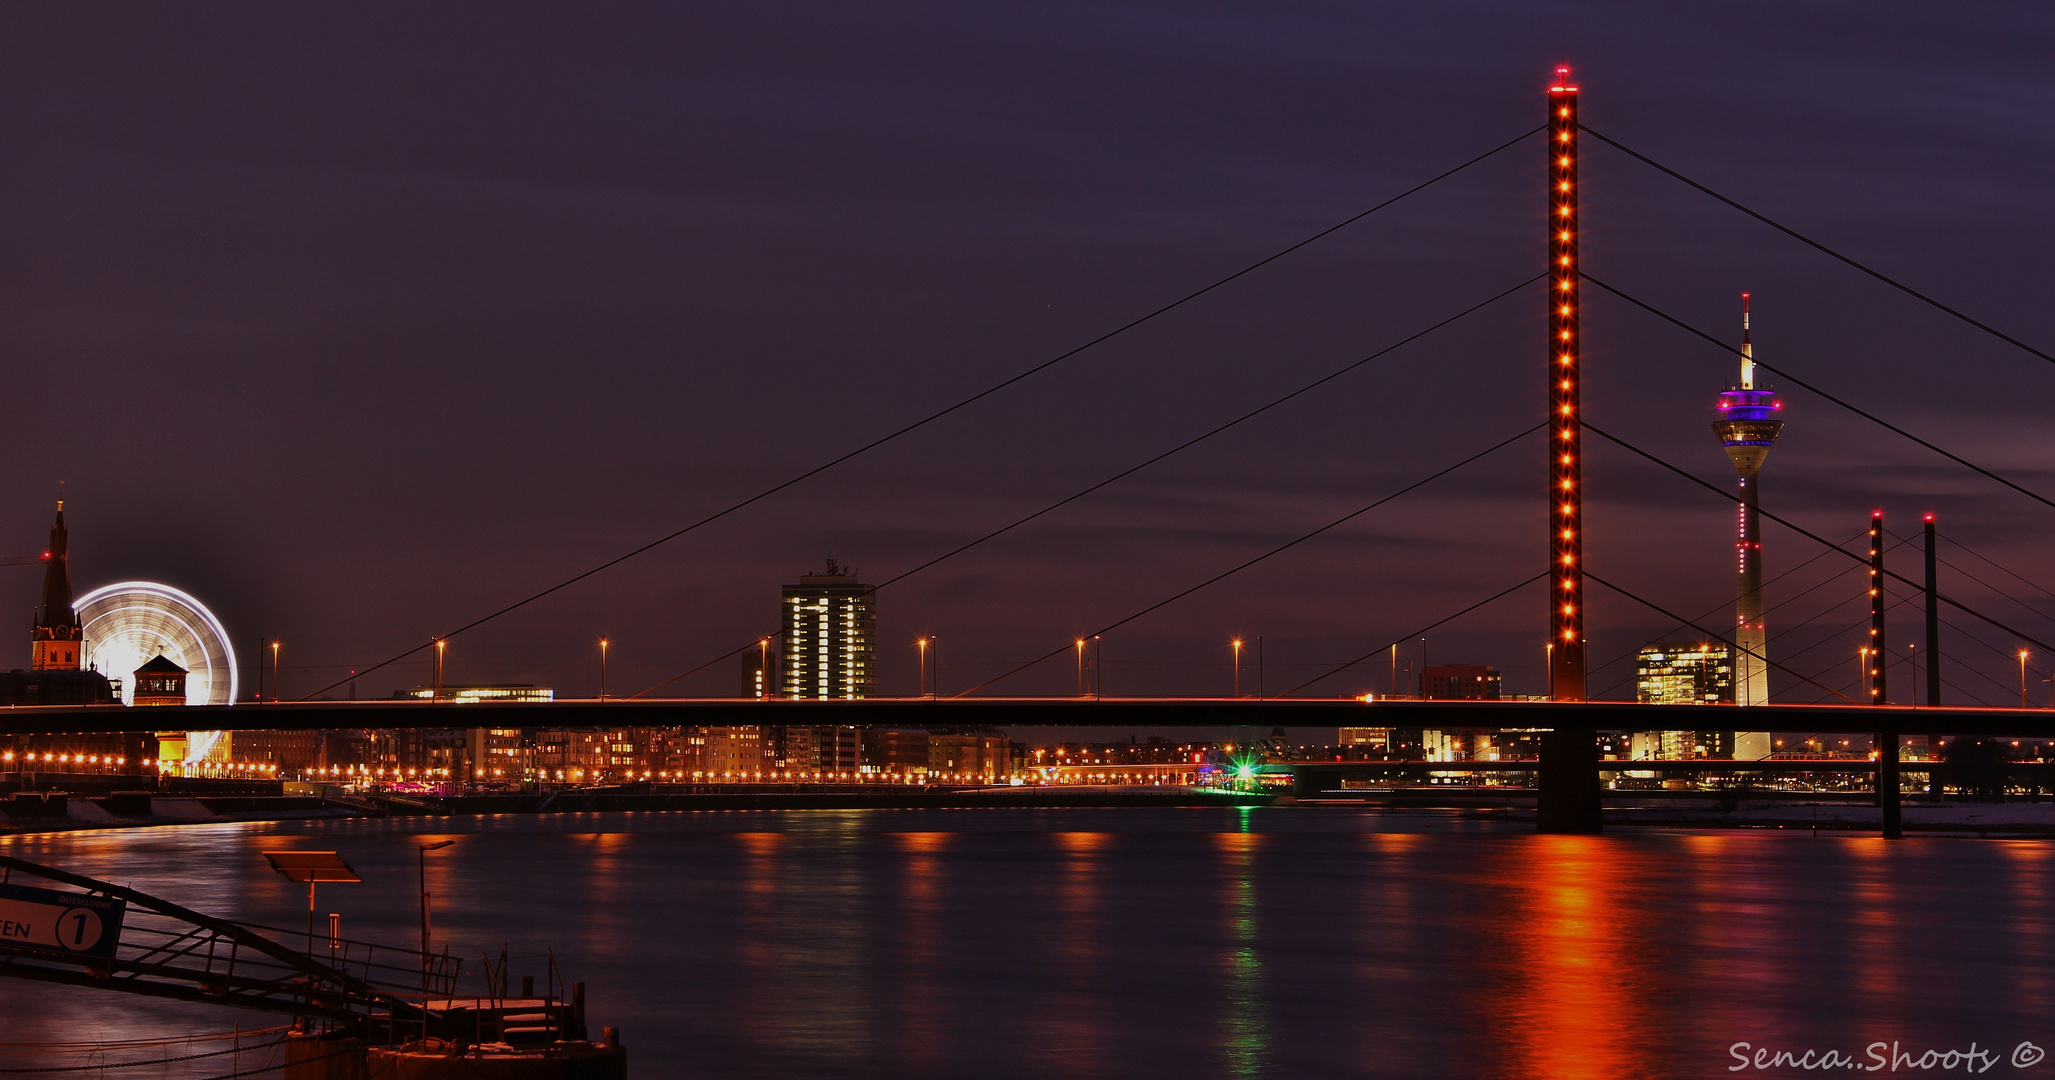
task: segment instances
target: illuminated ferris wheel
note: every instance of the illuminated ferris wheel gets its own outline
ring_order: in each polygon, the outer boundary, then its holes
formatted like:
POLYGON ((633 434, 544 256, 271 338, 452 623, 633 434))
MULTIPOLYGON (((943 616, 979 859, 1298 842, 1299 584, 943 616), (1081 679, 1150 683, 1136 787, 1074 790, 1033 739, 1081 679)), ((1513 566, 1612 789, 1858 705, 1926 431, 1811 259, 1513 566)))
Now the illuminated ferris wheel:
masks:
POLYGON ((122 680, 124 703, 133 702, 133 671, 160 653, 186 670, 187 704, 234 704, 238 690, 238 672, 223 624, 197 599, 178 589, 155 583, 131 581, 107 585, 87 593, 73 605, 82 624, 89 664, 110 678, 122 680))

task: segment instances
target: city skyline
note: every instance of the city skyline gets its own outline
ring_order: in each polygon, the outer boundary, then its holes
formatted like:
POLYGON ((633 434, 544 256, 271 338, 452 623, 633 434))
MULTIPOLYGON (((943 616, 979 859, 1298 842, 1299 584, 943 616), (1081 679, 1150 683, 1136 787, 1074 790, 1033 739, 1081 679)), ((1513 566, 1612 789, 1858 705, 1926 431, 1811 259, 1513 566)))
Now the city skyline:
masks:
MULTIPOLYGON (((1070 55, 1049 22, 1017 50, 922 30, 988 63, 905 66, 896 82, 860 58, 794 81, 798 100, 760 90, 733 64, 709 63, 633 110, 607 89, 565 96, 562 118, 527 127, 489 108, 472 139, 436 142, 398 101, 456 102, 425 54, 397 53, 387 78, 316 62, 280 88, 286 102, 348 98, 299 125, 231 91, 270 70, 257 51, 218 54, 224 86, 147 102, 116 61, 177 62, 121 35, 80 45, 62 71, 24 55, 20 77, 61 88, 89 72, 168 131, 213 132, 174 147, 99 117, 92 97, 46 99, 4 179, 40 227, 15 237, 23 288, 12 299, 32 397, 76 381, 178 371, 159 392, 94 411, 92 440, 50 475, 13 474, 2 488, 27 555, 60 479, 79 531, 80 587, 133 577, 170 582, 209 600, 242 648, 281 639, 287 693, 307 692, 503 604, 655 537, 1293 241, 1535 122, 1534 27, 1393 63, 1398 43, 1430 41, 1437 21, 1410 14, 1324 23, 1344 40, 1392 39, 1345 58, 1291 26, 1273 46, 1155 53, 1248 96, 1215 140, 1153 123, 1196 106, 1138 72, 1079 59, 1093 92, 1022 107, 1045 77, 1024 56, 1070 55), (862 119, 909 86, 960 90, 894 141, 862 119), (803 109, 843 84, 865 86, 844 139, 814 139, 803 109), (155 446, 222 463, 224 482, 184 488, 139 465, 155 446), (701 145, 730 152, 655 173, 620 147, 701 145), (426 246, 410 224, 476 192, 495 192, 426 246), (100 231, 117 219, 138 226, 115 274, 100 231), (817 417, 765 443, 759 423, 801 404, 817 417), (985 114, 1021 120, 1002 141, 961 125, 985 114), (508 419, 541 408, 550 430, 515 440, 508 419), (1286 60, 1328 74, 1334 87, 1287 73, 1286 60), (1254 124, 1257 113, 1309 117, 1303 126, 1254 124), (836 159, 838 183, 798 183, 836 159), (550 268, 591 265, 589 284, 550 268)), ((826 552, 893 574, 1187 436, 1222 415, 1391 342, 1531 258, 1534 160, 1514 151, 1392 217, 1369 220, 1201 306, 1060 366, 964 415, 450 644, 450 681, 597 687, 599 637, 610 637, 613 693, 633 693, 766 634, 761 590, 826 552)), ((2048 154, 2002 121, 2015 99, 1950 73, 2021 61, 1996 26, 1970 22, 1936 36, 1906 7, 1883 10, 1836 65, 1852 92, 1819 93, 1805 56, 1842 28, 1787 15, 1777 44, 1676 15, 1677 50, 1656 66, 1596 18, 1569 15, 1590 122, 2035 341, 2048 337, 2027 291, 2049 223, 2030 198, 2048 154), (1917 36, 1929 84, 1908 89, 1894 56, 1917 36)), ((945 681, 959 690, 1402 483, 1532 408, 1534 306, 1513 299, 1309 400, 887 592, 878 636, 880 693, 911 692, 918 636, 945 639, 945 681), (1374 450, 1356 434, 1362 409, 1396 395, 1403 455, 1374 450)), ((2008 473, 2037 481, 2050 467, 2025 430, 2040 373, 1602 148, 1587 147, 1588 260, 1699 325, 1719 330, 1735 292, 1754 293, 1759 331, 1783 363, 2008 473), (1936 353, 1955 362, 1945 383, 1915 377, 1936 353)), ((1229 681, 1228 641, 1264 639, 1269 671, 1311 673, 1441 613, 1470 582, 1533 558, 1531 461, 1510 456, 1103 641, 1107 693, 1196 692, 1229 681)), ((2048 562, 2018 535, 2016 498, 1809 405, 1804 436, 1781 451, 1772 507, 1829 535, 1881 505, 1900 523, 1932 509, 1943 530, 2045 581, 2048 562)), ((1720 602, 1727 510, 1601 447, 1591 451, 1592 561, 1693 615, 1720 602)), ((1725 465, 1688 432, 1733 360, 1597 295, 1588 297, 1590 413, 1709 478, 1725 465)), ((1544 693, 1535 600, 1512 599, 1431 636, 1432 656, 1498 665, 1511 693, 1544 693)), ((522 103, 600 64, 662 74, 623 16, 586 25, 522 103)), ((1633 649, 1669 629, 1621 600, 1597 599, 1592 654, 1631 685, 1633 649)), ((338 28, 316 45, 285 18, 253 25, 307 61, 341 61, 370 42, 338 28)), ((512 26, 466 65, 480 85, 513 85, 531 76, 512 26)), ((365 680, 365 697, 424 682, 424 657, 365 680)), ((1062 693, 1071 672, 1055 663, 1020 677, 1023 692, 1062 693)), ((733 666, 715 665, 680 692, 732 693, 733 666)), ((760 26, 729 12, 707 39, 745 43, 760 26)), ((22 40, 72 41, 76 26, 50 14, 22 40)), ((1810 555, 1785 542, 1769 554, 1771 578, 1810 555)), ((1374 663, 1332 692, 1383 688, 1374 663)), ((62 439, 54 418, 32 416, 23 437, 62 439)), ((27 608, 33 581, 0 578, 27 608)))

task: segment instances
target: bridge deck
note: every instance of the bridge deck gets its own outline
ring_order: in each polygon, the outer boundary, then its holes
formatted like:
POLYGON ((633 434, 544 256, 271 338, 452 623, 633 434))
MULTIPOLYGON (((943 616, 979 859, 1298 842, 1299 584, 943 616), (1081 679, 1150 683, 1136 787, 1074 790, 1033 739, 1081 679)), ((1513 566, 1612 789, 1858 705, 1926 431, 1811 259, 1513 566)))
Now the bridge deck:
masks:
POLYGON ((701 699, 562 701, 548 703, 310 702, 148 709, 113 706, 20 706, 0 709, 0 735, 110 732, 164 729, 223 730, 387 728, 572 727, 785 724, 879 726, 1241 727, 1344 726, 1450 729, 1736 730, 2055 737, 2055 709, 1819 705, 1705 706, 1600 702, 1582 703, 1321 699, 1055 699, 1039 698, 911 699, 874 698, 852 701, 701 699))

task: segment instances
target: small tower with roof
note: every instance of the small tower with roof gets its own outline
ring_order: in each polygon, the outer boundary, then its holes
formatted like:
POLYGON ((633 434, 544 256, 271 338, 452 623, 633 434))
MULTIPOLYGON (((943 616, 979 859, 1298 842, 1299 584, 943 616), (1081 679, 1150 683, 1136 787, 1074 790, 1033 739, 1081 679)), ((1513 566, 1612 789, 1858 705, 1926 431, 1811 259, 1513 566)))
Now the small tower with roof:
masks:
POLYGON ((77 671, 83 663, 83 630, 72 604, 73 597, 68 570, 68 533, 63 514, 63 501, 59 500, 47 550, 44 555, 46 566, 42 602, 32 627, 32 671, 77 671))
POLYGON ((183 705, 187 703, 186 690, 187 670, 160 653, 133 672, 134 688, 132 704, 136 706, 167 705, 183 705))

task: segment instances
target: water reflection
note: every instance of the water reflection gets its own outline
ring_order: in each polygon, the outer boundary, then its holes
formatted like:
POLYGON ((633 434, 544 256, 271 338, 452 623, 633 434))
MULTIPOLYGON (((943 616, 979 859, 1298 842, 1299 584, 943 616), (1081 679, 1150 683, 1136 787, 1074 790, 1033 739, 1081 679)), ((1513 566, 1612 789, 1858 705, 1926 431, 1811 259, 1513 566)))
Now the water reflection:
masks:
MULTIPOLYGON (((410 945, 418 936, 417 841, 458 839, 434 856, 437 936, 470 962, 511 942, 523 975, 552 946, 570 978, 588 981, 594 1021, 623 1029, 641 1077, 1085 1077, 1271 1075, 1696 1077, 1722 1073, 1728 1043, 1859 1047, 1872 1038, 1962 1046, 2039 1036, 2050 1008, 2055 849, 2042 842, 1853 839, 1736 832, 1537 837, 1519 827, 1427 815, 1381 817, 1323 809, 754 812, 288 822, 0 838, 0 850, 134 885, 206 912, 291 927, 304 917, 304 894, 263 867, 261 849, 341 850, 367 879, 320 896, 365 938, 410 945)), ((0 982, 0 1041, 178 1036, 270 1021, 204 1004, 0 982)), ((0 1050, 0 1068, 49 1065, 0 1050)))
MULTIPOLYGON (((1225 1004, 1222 1043, 1226 1072, 1235 1077, 1262 1076, 1267 1063, 1267 1027, 1265 1019, 1255 877, 1257 852, 1264 838, 1262 834, 1240 831, 1215 834, 1214 840, 1223 857, 1221 873, 1224 925, 1228 947, 1221 963, 1225 1004)), ((1247 829, 1246 815, 1239 824, 1247 829)))
POLYGON ((1578 836, 1537 836, 1498 847, 1497 877, 1510 885, 1510 905, 1481 930, 1497 960, 1492 998, 1481 1004, 1481 1016, 1503 1018, 1504 1032, 1494 1041, 1499 1057, 1495 1075, 1576 1078, 1646 1075, 1645 1005, 1659 982, 1651 968, 1661 960, 1644 947, 1649 938, 1646 909, 1632 902, 1644 866, 1632 847, 1607 838, 1578 836))
POLYGON ((1108 1013, 1099 966, 1103 950, 1101 939, 1105 931, 1100 910, 1101 852, 1109 846, 1110 834, 1099 832, 1061 832, 1052 835, 1062 860, 1056 872, 1056 909, 1059 916, 1054 925, 1054 939, 1047 959, 1054 987, 1048 1021, 1040 1035, 1044 1048, 1044 1065, 1058 1076, 1098 1076, 1109 1058, 1108 1013))
POLYGON ((892 836, 905 858, 900 876, 902 886, 899 925, 890 949, 897 961, 895 1060, 918 1070, 934 1066, 945 1047, 946 1002, 940 976, 946 935, 942 919, 943 855, 954 835, 946 832, 906 832, 892 836))

